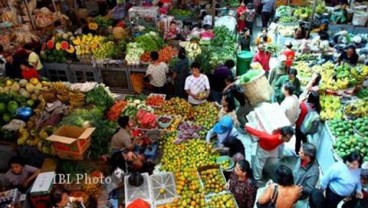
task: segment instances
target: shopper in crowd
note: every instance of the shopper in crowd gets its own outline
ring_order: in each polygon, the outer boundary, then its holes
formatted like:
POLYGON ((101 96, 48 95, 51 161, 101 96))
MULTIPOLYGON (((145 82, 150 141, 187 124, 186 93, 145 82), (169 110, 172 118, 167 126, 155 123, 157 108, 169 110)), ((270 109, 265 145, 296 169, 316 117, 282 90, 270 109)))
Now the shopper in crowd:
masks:
POLYGON ((43 65, 38 54, 32 50, 32 48, 30 44, 25 44, 23 48, 28 54, 28 61, 30 65, 34 67, 34 69, 36 69, 41 76, 44 75, 43 69, 43 65))
POLYGON ((4 50, 2 45, 0 45, 0 76, 4 74, 5 72, 6 61, 6 57, 4 53, 4 50))
POLYGON ((21 191, 26 191, 32 184, 40 172, 41 171, 37 168, 29 165, 26 165, 23 159, 17 156, 13 156, 8 162, 9 169, 5 174, 5 179, 9 182, 11 186, 16 187, 21 189, 21 191))
POLYGON ((222 96, 222 92, 225 88, 226 87, 225 78, 228 76, 232 76, 232 69, 235 65, 234 61, 232 60, 226 60, 225 64, 217 68, 214 73, 211 85, 212 85, 211 92, 213 100, 217 102, 217 103, 221 103, 222 96))
POLYGON ((241 160, 236 163, 235 170, 231 173, 229 181, 226 183, 225 188, 229 190, 234 196, 238 205, 239 208, 250 208, 254 206, 254 205, 257 189, 255 182, 252 176, 252 171, 249 162, 245 160, 241 160))
POLYGON ((275 17, 271 23, 269 25, 267 29, 268 29, 268 34, 272 39, 272 41, 273 39, 276 43, 278 39, 278 29, 279 25, 278 24, 279 18, 277 17, 275 17))
POLYGON ((273 88, 275 85, 275 83, 281 76, 286 75, 288 70, 286 66, 286 57, 285 55, 281 55, 278 57, 279 65, 276 67, 271 69, 269 77, 269 82, 273 88))
POLYGON ((131 130, 129 123, 129 119, 130 120, 128 116, 123 116, 118 119, 119 128, 115 131, 115 132, 111 140, 111 154, 112 154, 119 151, 130 151, 134 149, 134 145, 130 130, 131 130))
POLYGON ((226 86, 223 92, 223 95, 230 95, 234 97, 238 103, 237 109, 236 112, 237 118, 241 127, 240 130, 243 131, 243 128, 247 121, 246 117, 253 109, 249 101, 246 97, 244 93, 244 89, 239 85, 235 84, 233 76, 229 76, 225 79, 226 85, 226 86))
POLYGON ((309 93, 314 92, 318 92, 320 88, 319 87, 319 86, 321 79, 322 78, 320 73, 316 72, 314 72, 312 76, 312 77, 308 83, 305 88, 305 91, 300 95, 299 100, 302 101, 306 100, 308 97, 309 93))
POLYGON ((173 71, 173 77, 175 90, 175 94, 179 97, 186 99, 187 97, 187 95, 184 89, 185 85, 185 81, 186 79, 190 74, 189 67, 189 63, 188 59, 186 55, 186 52, 184 48, 180 48, 178 54, 178 60, 175 65, 173 71))
POLYGON ((286 56, 286 65, 289 69, 292 65, 295 57, 295 51, 292 49, 293 47, 292 43, 289 41, 287 41, 285 45, 286 48, 285 49, 282 54, 286 56))
POLYGON ((222 143, 224 149, 227 149, 228 154, 235 162, 245 159, 245 148, 242 141, 241 140, 237 138, 232 136, 227 136, 222 143))
POLYGON ((240 5, 237 9, 237 31, 239 32, 243 31, 246 26, 246 12, 247 8, 243 0, 240 4, 240 5))
POLYGON ((294 85, 289 82, 287 82, 283 87, 284 100, 281 102, 280 106, 282 110, 283 111, 290 122, 291 126, 294 126, 298 118, 299 112, 300 112, 299 105, 299 100, 297 96, 294 93, 295 88, 294 85))
POLYGON ((59 188, 55 190, 51 196, 51 207, 54 208, 69 208, 73 207, 73 203, 77 202, 82 203, 83 203, 83 198, 81 197, 73 197, 69 196, 69 192, 68 191, 64 189, 59 188))
POLYGON ((254 7, 253 3, 248 3, 247 5, 247 9, 245 15, 246 17, 245 18, 246 26, 249 30, 250 31, 250 35, 253 35, 253 26, 256 16, 256 11, 254 7))
POLYGON ((40 79, 40 76, 37 70, 31 65, 26 61, 23 60, 20 64, 21 74, 21 75, 23 79, 30 80, 30 79, 35 78, 40 79))
POLYGON ((316 149, 314 145, 310 143, 304 143, 302 147, 299 152, 300 160, 299 159, 300 165, 295 174, 295 184, 300 186, 304 189, 302 191, 302 195, 299 199, 305 199, 309 197, 312 192, 315 188, 319 178, 319 168, 315 160, 316 156, 316 149))
POLYGON ((223 96, 221 102, 222 106, 219 112, 219 120, 225 116, 226 115, 230 116, 232 118, 234 126, 237 128, 240 125, 238 119, 237 119, 235 102, 234 97, 229 94, 227 94, 223 96))
POLYGON ((159 1, 157 4, 158 8, 159 6, 159 11, 160 15, 167 15, 168 13, 168 7, 164 6, 163 2, 159 1))
POLYGON ((304 27, 300 26, 295 30, 294 37, 294 39, 297 40, 305 39, 307 34, 307 32, 304 27))
POLYGON ((294 94, 298 96, 301 94, 301 87, 300 80, 296 77, 297 75, 297 70, 294 68, 292 68, 288 71, 288 75, 284 75, 280 77, 279 78, 275 83, 274 92, 275 90, 275 101, 279 102, 280 103, 284 100, 283 87, 287 82, 289 82, 293 84, 295 88, 294 90, 294 94))
POLYGON ((354 66, 358 63, 359 57, 359 55, 357 54, 355 46, 351 45, 347 47, 347 49, 343 52, 342 53, 338 59, 338 64, 341 64, 346 63, 354 66))
POLYGON ((263 28, 267 28, 268 26, 269 20, 273 18, 273 14, 275 10, 275 0, 263 0, 261 1, 262 5, 262 12, 261 16, 262 20, 262 26, 263 28))
POLYGON ((208 96, 210 89, 209 81, 206 75, 202 74, 201 73, 200 67, 199 63, 195 62, 193 62, 191 66, 191 70, 192 74, 186 78, 185 84, 185 88, 184 88, 188 95, 188 102, 192 104, 193 105, 197 105, 201 104, 205 102, 207 98, 199 97, 200 93, 205 92, 206 92, 208 96))
POLYGON ((268 134, 268 133, 260 131, 252 127, 248 123, 244 126, 247 133, 258 138, 258 145, 254 162, 254 168, 253 172, 255 178, 261 186, 263 177, 262 173, 265 165, 268 160, 276 160, 278 156, 278 148, 285 142, 289 142, 291 138, 294 134, 294 130, 291 126, 283 127, 279 130, 272 134, 268 134))
POLYGON ((216 147, 220 147, 223 146, 223 142, 227 137, 231 136, 236 138, 238 136, 238 132, 237 131, 234 127, 232 119, 230 116, 226 115, 215 124, 214 127, 209 130, 206 136, 206 141, 207 143, 211 143, 211 138, 217 137, 216 147))
POLYGON ((164 93, 165 91, 165 85, 167 81, 167 75, 169 71, 167 64, 160 61, 159 60, 159 56, 158 52, 154 51, 150 53, 151 61, 151 62, 148 67, 146 73, 146 77, 148 77, 150 81, 150 83, 154 88, 154 92, 157 93, 164 93))
POLYGON ((270 65, 271 53, 265 51, 265 46, 264 44, 260 44, 259 46, 258 44, 258 51, 255 55, 253 59, 253 62, 258 62, 262 67, 265 72, 267 78, 270 69, 270 65))
POLYGON ((268 31, 267 28, 263 28, 262 31, 261 35, 257 37, 255 43, 257 46, 261 44, 267 44, 272 43, 272 38, 268 35, 268 31))
POLYGON ((320 113, 321 110, 320 99, 318 92, 313 91, 308 94, 308 97, 306 101, 301 102, 299 106, 300 110, 300 113, 297 121, 296 122, 296 138, 295 149, 296 153, 298 153, 301 145, 301 142, 306 143, 307 141, 307 135, 304 134, 301 130, 301 128, 302 124, 306 117, 308 113, 312 111, 317 111, 315 112, 320 113))
POLYGON ((313 189, 310 194, 309 197, 309 202, 308 204, 310 208, 325 208, 327 203, 324 195, 323 191, 319 189, 313 189))
POLYGON ((330 166, 326 173, 322 177, 320 184, 321 188, 326 191, 326 208, 336 208, 339 203, 346 197, 350 196, 355 192, 356 198, 363 198, 361 182, 361 170, 360 168, 363 162, 363 158, 358 152, 352 152, 343 158, 343 162, 341 161, 337 162, 330 166))
POLYGON ((5 58, 6 59, 5 70, 5 76, 12 79, 21 79, 22 77, 20 68, 15 67, 15 65, 14 61, 13 56, 12 56, 8 54, 5 58))
POLYGON ((277 197, 275 201, 275 207, 280 208, 293 208, 295 203, 296 203, 301 195, 302 187, 298 186, 299 185, 294 185, 294 180, 293 175, 291 169, 284 165, 280 165, 276 171, 276 183, 270 183, 266 188, 262 196, 258 199, 257 204, 262 205, 266 205, 272 201, 272 197, 274 193, 277 193, 277 197))
POLYGON ((252 38, 250 34, 250 30, 247 28, 246 28, 240 33, 239 37, 238 42, 240 49, 240 50, 245 51, 251 51, 250 47, 251 43, 251 38, 252 38))

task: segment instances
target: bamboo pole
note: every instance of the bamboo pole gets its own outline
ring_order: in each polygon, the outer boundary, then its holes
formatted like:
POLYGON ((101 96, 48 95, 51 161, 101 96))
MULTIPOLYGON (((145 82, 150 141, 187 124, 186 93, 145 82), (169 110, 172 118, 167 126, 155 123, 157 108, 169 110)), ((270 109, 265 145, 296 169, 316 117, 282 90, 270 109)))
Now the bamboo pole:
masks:
POLYGON ((30 14, 30 13, 27 0, 23 0, 23 2, 25 5, 28 17, 29 17, 32 27, 32 28, 35 32, 36 29, 34 21, 32 14, 30 14))

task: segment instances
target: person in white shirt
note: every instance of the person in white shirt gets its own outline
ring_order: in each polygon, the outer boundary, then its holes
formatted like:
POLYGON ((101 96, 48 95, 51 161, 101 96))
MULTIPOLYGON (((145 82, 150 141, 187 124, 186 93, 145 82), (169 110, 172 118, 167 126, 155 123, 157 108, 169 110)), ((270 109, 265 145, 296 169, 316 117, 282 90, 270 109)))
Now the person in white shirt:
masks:
POLYGON ((200 73, 200 66, 198 62, 193 62, 191 66, 191 69, 192 75, 188 76, 186 79, 184 88, 188 95, 188 102, 192 104, 193 105, 197 105, 201 104, 205 102, 209 94, 208 91, 209 93, 210 88, 209 81, 206 75, 200 73), (207 96, 207 97, 203 97, 199 96, 202 92, 206 92, 207 96))
POLYGON ((282 101, 280 106, 285 113, 291 124, 291 126, 294 126, 299 115, 299 100, 298 98, 294 93, 295 88, 293 84, 289 82, 288 82, 284 85, 283 89, 283 93, 285 96, 284 100, 282 101))
POLYGON ((150 54, 152 62, 148 67, 146 73, 146 77, 148 77, 151 85, 154 87, 154 92, 157 93, 164 93, 164 91, 165 85, 167 81, 167 77, 166 75, 169 71, 167 64, 164 63, 159 61, 159 54, 155 51, 150 54))

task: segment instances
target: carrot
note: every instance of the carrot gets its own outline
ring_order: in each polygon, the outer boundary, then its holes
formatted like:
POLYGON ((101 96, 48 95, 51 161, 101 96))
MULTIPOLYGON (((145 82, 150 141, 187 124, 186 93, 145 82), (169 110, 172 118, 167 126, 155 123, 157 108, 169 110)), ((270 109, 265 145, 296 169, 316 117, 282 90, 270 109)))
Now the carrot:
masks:
POLYGON ((159 61, 167 63, 175 56, 177 55, 177 50, 171 46, 167 46, 165 47, 159 51, 159 61))
POLYGON ((113 106, 112 106, 108 112, 107 116, 108 120, 115 121, 119 118, 122 112, 122 111, 126 106, 127 105, 127 101, 123 100, 119 100, 121 101, 116 101, 113 106))
POLYGON ((145 52, 140 56, 140 60, 143 62, 146 62, 147 63, 151 61, 150 54, 149 52, 145 52))

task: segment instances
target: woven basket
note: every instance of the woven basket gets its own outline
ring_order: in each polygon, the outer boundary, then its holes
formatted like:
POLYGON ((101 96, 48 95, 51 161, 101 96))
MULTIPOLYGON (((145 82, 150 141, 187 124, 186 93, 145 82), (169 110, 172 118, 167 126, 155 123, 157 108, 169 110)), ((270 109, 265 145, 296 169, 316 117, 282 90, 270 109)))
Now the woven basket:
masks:
POLYGON ((269 101, 270 101, 271 97, 273 93, 273 90, 265 76, 265 74, 263 70, 262 73, 256 78, 246 83, 241 84, 244 90, 244 93, 247 98, 252 106, 254 106, 262 102, 269 101))

